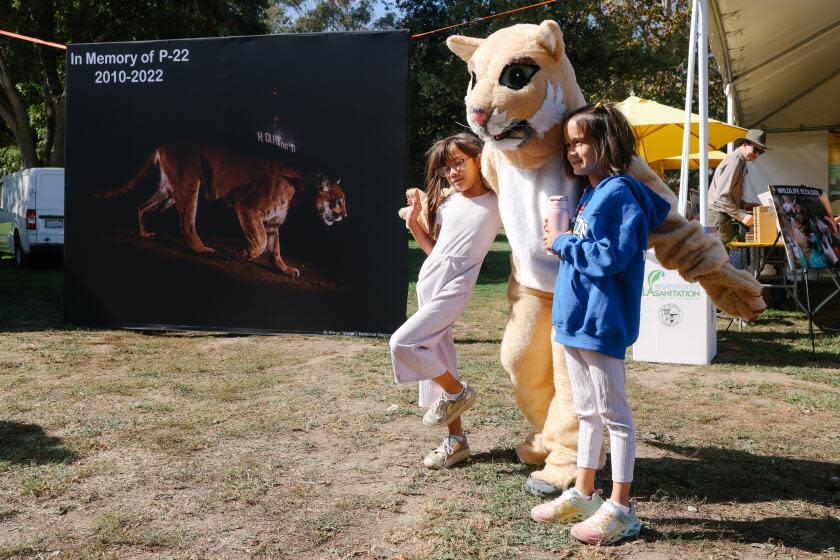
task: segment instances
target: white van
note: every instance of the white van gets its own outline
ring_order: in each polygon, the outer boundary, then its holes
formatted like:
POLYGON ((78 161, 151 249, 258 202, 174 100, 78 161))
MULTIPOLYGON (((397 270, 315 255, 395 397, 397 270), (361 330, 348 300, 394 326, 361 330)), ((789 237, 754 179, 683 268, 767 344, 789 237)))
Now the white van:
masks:
POLYGON ((17 267, 22 267, 33 253, 51 250, 57 252, 63 250, 64 238, 64 168, 32 168, 4 176, 0 181, 0 254, 14 255, 17 267))

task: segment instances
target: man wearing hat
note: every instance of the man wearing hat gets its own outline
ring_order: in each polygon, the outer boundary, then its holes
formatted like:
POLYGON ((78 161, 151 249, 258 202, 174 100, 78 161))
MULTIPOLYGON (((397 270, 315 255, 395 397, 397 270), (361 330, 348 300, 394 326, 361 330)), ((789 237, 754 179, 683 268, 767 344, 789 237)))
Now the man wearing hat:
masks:
POLYGON ((742 197, 744 180, 748 171, 747 162, 753 161, 767 149, 765 145, 765 134, 762 130, 750 129, 745 136, 734 140, 734 148, 724 159, 715 171, 708 193, 709 207, 709 224, 717 227, 717 236, 724 245, 736 238, 738 234, 737 222, 749 227, 753 226, 753 215, 743 209, 742 197))

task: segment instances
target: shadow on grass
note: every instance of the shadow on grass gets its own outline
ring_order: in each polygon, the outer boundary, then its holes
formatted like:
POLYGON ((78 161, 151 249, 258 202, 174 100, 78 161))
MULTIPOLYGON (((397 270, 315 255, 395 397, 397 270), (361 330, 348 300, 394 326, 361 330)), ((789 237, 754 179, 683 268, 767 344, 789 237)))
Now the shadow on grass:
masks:
POLYGON ((821 341, 827 335, 815 334, 817 346, 816 353, 812 352, 808 331, 801 332, 788 330, 760 331, 750 331, 748 326, 743 332, 719 332, 718 353, 715 364, 782 366, 798 365, 802 366, 840 367, 840 352, 820 349, 821 341))
POLYGON ((75 461, 77 457, 75 453, 64 448, 60 438, 48 436, 44 431, 42 427, 36 424, 25 424, 16 422, 0 421, 0 461, 22 464, 30 464, 67 463, 75 461))
MULTIPOLYGON (((761 456, 746 452, 714 447, 687 447, 658 442, 645 442, 678 457, 637 459, 633 494, 650 499, 651 495, 663 500, 689 499, 709 503, 750 503, 794 500, 834 507, 840 506, 840 484, 831 476, 840 476, 840 464, 769 456, 761 456)), ((771 548, 768 542, 816 553, 840 546, 840 519, 828 516, 818 518, 784 517, 751 518, 746 514, 739 519, 710 519, 694 516, 658 518, 654 524, 646 524, 639 538, 648 542, 660 540, 674 541, 689 540, 727 541, 742 543, 760 543, 771 548)), ((506 465, 500 472, 507 476, 526 476, 537 467, 521 464, 512 448, 494 448, 489 451, 473 455, 468 465, 478 463, 506 465)), ((609 465, 598 473, 609 477, 609 465)), ((611 485, 608 480, 603 482, 604 491, 608 492, 611 485)))
MULTIPOLYGON (((646 525, 639 537, 645 541, 666 540, 706 540, 713 541, 728 540, 736 542, 759 543, 763 544, 769 542, 780 543, 785 546, 817 553, 840 547, 840 520, 830 517, 811 519, 780 517, 770 517, 754 521, 736 520, 716 520, 704 519, 700 520, 696 517, 659 518, 656 524, 696 525, 692 528, 663 531, 658 531, 655 526, 646 525)), ((771 544, 766 551, 768 557, 773 558, 771 544)), ((792 558, 792 556, 778 556, 782 558, 792 558)))
MULTIPOLYGON (((713 447, 690 447, 647 441, 648 445, 680 456, 659 458, 637 458, 633 493, 638 496, 697 500, 708 503, 748 503, 796 500, 832 507, 840 506, 840 464, 772 456, 762 456, 742 451, 713 447)), ((678 525, 674 530, 660 531, 647 525, 641 536, 645 540, 726 540, 755 543, 780 542, 787 546, 817 552, 833 547, 840 547, 840 520, 830 517, 815 519, 772 517, 753 521, 726 519, 722 520, 699 519, 695 517, 676 517, 657 520, 657 525, 678 525)), ((602 473, 611 472, 607 467, 602 473)))
POLYGON ((520 462, 513 448, 494 448, 489 451, 477 453, 471 455, 471 461, 475 463, 502 464, 510 464, 521 465, 524 469, 533 470, 534 466, 525 465, 520 462))
POLYGON ((497 345, 501 344, 501 337, 497 338, 475 339, 471 338, 467 339, 462 339, 456 338, 454 342, 458 345, 473 345, 490 344, 497 345))
POLYGON ((23 332, 53 329, 69 329, 62 321, 63 271, 55 264, 49 267, 45 264, 18 270, 10 259, 1 259, 0 265, 0 332, 23 332))
POLYGON ((714 447, 690 447, 646 440, 646 444, 679 456, 658 458, 637 458, 636 463, 636 479, 633 493, 645 496, 661 495, 679 498, 699 498, 711 503, 741 502, 748 503, 781 500, 800 500, 832 507, 840 507, 840 482, 831 478, 840 476, 840 464, 775 456, 762 456, 743 451, 714 447))
POLYGON ((166 337, 192 339, 221 338, 246 338, 258 334, 265 334, 260 332, 252 333, 245 333, 225 331, 214 332, 212 331, 197 331, 190 329, 180 330, 176 328, 169 329, 159 328, 138 328, 127 329, 145 336, 152 337, 166 337))
POLYGON ((511 272, 510 259, 510 251, 491 251, 486 255, 477 283, 480 284, 496 284, 507 283, 511 272))

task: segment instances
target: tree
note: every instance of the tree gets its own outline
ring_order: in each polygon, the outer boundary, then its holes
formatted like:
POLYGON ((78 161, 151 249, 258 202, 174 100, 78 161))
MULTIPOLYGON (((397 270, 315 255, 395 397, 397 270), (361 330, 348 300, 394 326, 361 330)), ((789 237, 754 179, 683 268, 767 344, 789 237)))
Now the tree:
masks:
POLYGON ((21 165, 21 160, 20 155, 15 143, 15 139, 11 131, 0 120, 0 176, 12 170, 20 169, 21 165))
MULTIPOLYGON (((575 69, 578 82, 588 100, 621 101, 632 93, 680 108, 684 106, 686 65, 691 4, 686 0, 564 0, 555 3, 475 23, 462 27, 418 38, 414 42, 411 65, 411 123, 412 129, 411 182, 416 185, 422 184, 423 153, 436 139, 459 131, 466 119, 463 101, 468 79, 465 64, 446 49, 445 40, 448 35, 459 34, 484 37, 501 28, 518 23, 538 23, 545 19, 557 20, 563 31, 568 55, 575 69)), ((513 7, 510 2, 498 0, 395 0, 402 16, 397 25, 418 33, 508 10, 513 7)), ((720 116, 725 107, 720 76, 710 60, 710 116, 720 116)))
MULTIPOLYGON (((606 51, 600 47, 593 49, 590 43, 582 60, 596 60, 604 71, 599 75, 588 75, 593 80, 587 85, 603 99, 617 101, 624 98, 631 93, 679 108, 684 108, 688 37, 690 29, 691 3, 685 0, 663 2, 655 1, 612 0, 600 3, 593 16, 599 35, 610 36, 610 47, 606 51)), ((715 63, 710 56, 709 69, 709 84, 710 118, 725 118, 725 103, 722 80, 715 63)), ((699 103, 695 89, 694 106, 696 112, 699 103)))
MULTIPOLYGON (((678 107, 683 107, 690 11, 689 0, 564 0, 413 40, 411 68, 412 184, 422 184, 423 152, 436 139, 465 127, 463 98, 468 80, 465 65, 444 46, 447 35, 458 33, 482 37, 514 23, 538 23, 545 19, 556 19, 563 29, 568 53, 587 99, 620 101, 632 93, 678 107)), ((129 2, 109 2, 90 0, 0 0, 0 28, 64 43, 118 41, 275 32, 305 32, 405 28, 417 33, 505 11, 516 6, 509 0, 394 0, 385 16, 373 22, 374 0, 206 0, 197 11, 195 3, 140 0, 129 2)), ((64 165, 64 51, 0 36, 0 168, 19 156, 23 166, 64 165), (13 139, 18 151, 2 149, 13 139)), ((725 114, 721 77, 710 60, 710 116, 720 118, 725 114)))
MULTIPOLYGON (((130 2, 98 2, 90 0, 0 0, 0 28, 61 43, 144 40, 186 37, 265 33, 266 27, 264 21, 269 0, 212 0, 201 3, 201 10, 190 2, 160 2, 156 0, 137 0, 130 2)), ((11 134, 19 151, 20 162, 25 168, 46 165, 64 166, 64 101, 65 91, 63 50, 4 37, 0 41, 0 139, 11 134)), ((0 153, 0 159, 10 160, 8 153, 0 153)))
POLYGON ((395 15, 389 11, 382 17, 373 22, 373 11, 375 0, 282 0, 274 3, 268 10, 268 24, 273 32, 311 32, 334 31, 355 31, 367 29, 393 29, 395 22, 395 15))

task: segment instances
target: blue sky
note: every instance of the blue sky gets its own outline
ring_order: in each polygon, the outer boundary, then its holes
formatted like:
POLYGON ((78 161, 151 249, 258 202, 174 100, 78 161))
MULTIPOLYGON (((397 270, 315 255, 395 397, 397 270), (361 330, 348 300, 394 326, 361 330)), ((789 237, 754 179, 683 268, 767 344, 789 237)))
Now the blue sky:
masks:
POLYGON ((373 19, 374 21, 379 18, 383 16, 386 10, 384 2, 381 0, 377 0, 374 4, 374 14, 373 19))

